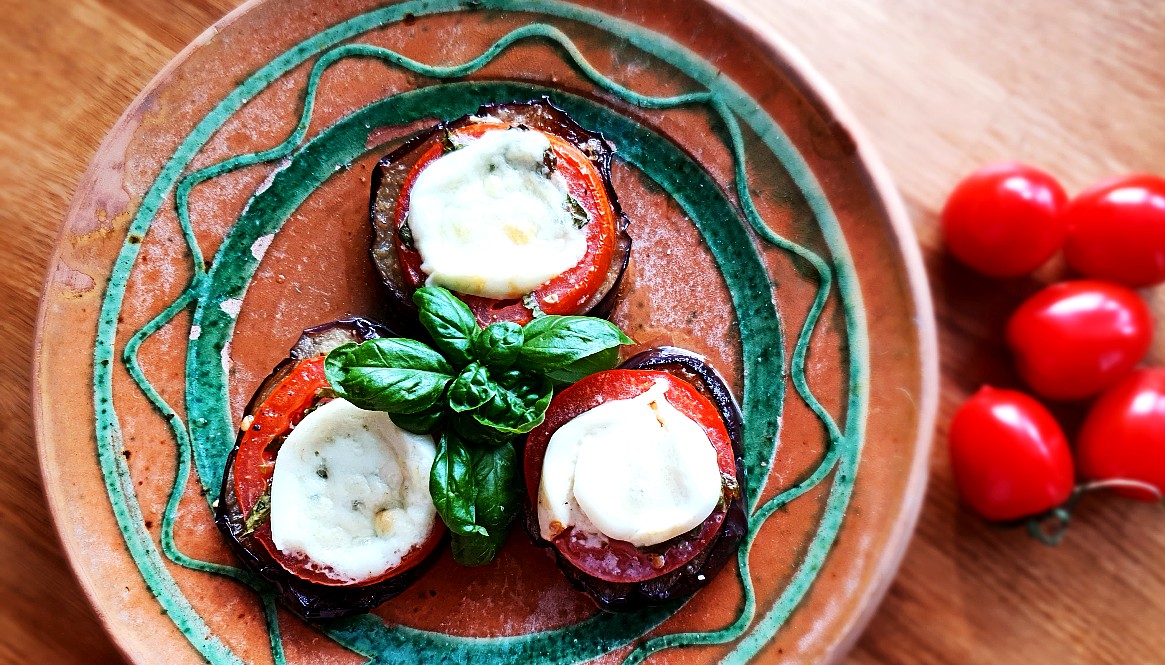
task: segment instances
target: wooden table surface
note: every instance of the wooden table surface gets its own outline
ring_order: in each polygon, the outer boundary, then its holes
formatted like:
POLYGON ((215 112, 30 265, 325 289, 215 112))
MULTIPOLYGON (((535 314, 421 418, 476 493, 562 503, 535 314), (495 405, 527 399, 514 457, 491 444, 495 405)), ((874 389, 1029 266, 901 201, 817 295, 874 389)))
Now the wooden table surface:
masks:
MULTIPOLYGON (((936 214, 957 177, 987 161, 1009 158, 1041 165, 1057 174, 1071 192, 1107 175, 1131 171, 1165 172, 1165 4, 1159 0, 1028 0, 830 0, 737 0, 775 26, 831 81, 871 136, 902 192, 922 244, 937 307, 942 355, 942 401, 929 491, 916 535, 890 593, 851 657, 853 663, 1148 663, 1165 660, 1165 510, 1101 496, 1082 501, 1066 541, 1057 549, 1039 545, 1021 533, 986 526, 959 507, 945 452, 945 427, 954 408, 982 383, 1016 386, 1001 340, 1001 327, 1011 307, 1063 269, 1050 264, 1034 280, 987 281, 953 263, 942 251, 936 214)), ((0 363, 0 617, 0 662, 117 663, 120 655, 98 625, 64 558, 42 496, 28 396, 33 329, 39 295, 57 229, 79 178, 103 137, 133 97, 178 50, 236 4, 235 0, 1 0, 0 99, 0 339, 10 344, 0 363)), ((1071 429, 1082 406, 1058 411, 1071 429)), ((1147 293, 1159 314, 1165 314, 1165 294, 1147 293)), ((1165 339, 1158 339, 1151 360, 1165 362, 1165 339)))

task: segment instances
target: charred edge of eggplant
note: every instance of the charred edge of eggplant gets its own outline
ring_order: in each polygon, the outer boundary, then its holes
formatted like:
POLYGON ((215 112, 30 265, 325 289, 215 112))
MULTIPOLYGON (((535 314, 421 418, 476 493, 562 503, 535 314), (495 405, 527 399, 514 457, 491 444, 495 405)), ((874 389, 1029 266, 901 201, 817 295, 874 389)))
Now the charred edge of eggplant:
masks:
POLYGON ((632 244, 632 239, 628 231, 630 223, 614 193, 610 174, 608 157, 606 167, 599 169, 615 217, 616 237, 615 251, 607 278, 588 303, 582 308, 585 315, 608 319, 622 295, 625 276, 630 263, 632 244))
POLYGON ((726 509, 725 516, 715 539, 688 562, 670 573, 641 582, 629 583, 610 582, 591 576, 574 565, 550 542, 541 537, 536 508, 527 503, 525 527, 537 546, 551 548, 559 567, 572 585, 592 599, 601 609, 614 612, 627 612, 686 598, 710 582, 723 566, 734 557, 747 530, 747 518, 743 505, 747 480, 745 475, 743 453, 743 419, 738 405, 720 374, 700 355, 675 347, 657 347, 637 354, 620 365, 619 369, 649 369, 667 372, 693 385, 713 402, 725 424, 733 449, 738 490, 726 509))
POLYGON ((398 260, 394 239, 397 232, 395 220, 396 203, 404 180, 416 159, 408 160, 409 157, 420 158, 422 147, 447 130, 448 124, 440 122, 432 128, 412 138, 379 160, 372 172, 369 208, 369 219, 372 227, 373 237, 369 252, 371 260, 389 296, 386 301, 391 313, 397 321, 409 321, 414 329, 420 329, 417 320, 417 308, 411 297, 413 289, 406 282, 398 260), (386 179, 394 175, 399 178, 394 195, 382 202, 381 195, 386 179))
POLYGON ((439 122, 431 129, 410 139, 378 161, 371 179, 369 215, 374 235, 370 253, 374 265, 388 293, 392 313, 403 321, 416 320, 416 305, 411 301, 412 288, 407 285, 397 259, 394 241, 396 204, 404 178, 425 148, 448 130, 454 130, 473 123, 477 118, 490 117, 512 125, 542 130, 558 135, 581 149, 599 172, 615 218, 615 252, 605 282, 579 310, 584 315, 608 318, 619 298, 630 259, 632 240, 628 232, 630 222, 619 202, 611 177, 611 162, 615 148, 602 134, 585 129, 545 97, 525 102, 489 104, 481 106, 475 114, 464 116, 450 122, 439 122), (387 179, 395 176, 400 179, 391 195, 380 200, 387 179))
MULTIPOLYGON (((215 522, 226 537, 231 548, 246 565, 273 585, 284 605, 306 619, 321 619, 336 618, 369 611, 390 598, 399 594, 417 578, 435 557, 429 556, 425 561, 395 577, 371 585, 334 587, 306 581, 285 570, 254 535, 244 536, 246 516, 241 511, 234 489, 234 461, 245 432, 240 432, 227 459, 223 482, 215 512, 215 522)), ((288 355, 262 383, 246 407, 245 415, 252 414, 271 392, 302 360, 326 352, 343 342, 358 342, 381 337, 398 336, 393 328, 358 317, 351 317, 306 329, 288 355)))

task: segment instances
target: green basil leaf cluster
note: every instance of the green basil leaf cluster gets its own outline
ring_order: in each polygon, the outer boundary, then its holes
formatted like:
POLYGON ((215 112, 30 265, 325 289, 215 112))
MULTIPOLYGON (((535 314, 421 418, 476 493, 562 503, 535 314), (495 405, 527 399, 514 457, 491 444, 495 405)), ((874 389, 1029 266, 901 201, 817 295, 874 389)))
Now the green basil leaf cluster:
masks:
POLYGON ((342 345, 328 354, 324 372, 336 393, 361 408, 386 412, 398 427, 417 434, 440 433, 437 457, 430 478, 430 491, 439 514, 452 533, 454 559, 468 566, 492 561, 520 507, 520 474, 513 440, 537 427, 543 420, 555 387, 616 366, 619 346, 633 342, 610 322, 592 317, 543 315, 523 327, 510 322, 494 323, 481 330, 468 306, 443 287, 423 287, 414 294, 420 321, 432 338, 433 346, 409 339, 387 338, 342 345))

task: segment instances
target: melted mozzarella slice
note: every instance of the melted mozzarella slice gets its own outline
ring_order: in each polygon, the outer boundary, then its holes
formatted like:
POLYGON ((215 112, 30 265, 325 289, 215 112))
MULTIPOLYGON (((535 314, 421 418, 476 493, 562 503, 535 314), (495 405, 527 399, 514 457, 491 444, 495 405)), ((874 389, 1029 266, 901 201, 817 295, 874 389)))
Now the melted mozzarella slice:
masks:
POLYGON ((439 285, 463 293, 499 299, 520 297, 579 263, 586 251, 586 231, 575 226, 570 215, 566 183, 556 171, 549 178, 545 175, 543 161, 550 144, 547 137, 539 131, 509 129, 490 131, 457 150, 445 154, 424 168, 416 179, 410 193, 408 223, 429 285, 439 285))
POLYGON ((552 434, 544 459, 539 494, 538 512, 541 535, 549 541, 570 525, 589 533, 597 533, 641 547, 657 544, 684 533, 701 524, 712 512, 722 496, 722 480, 715 451, 703 428, 665 400, 667 381, 659 380, 651 388, 633 399, 608 401, 572 419, 552 434))
POLYGON ((386 413, 362 410, 343 399, 335 399, 307 415, 290 433, 278 453, 271 485, 271 527, 273 543, 284 553, 302 556, 348 583, 371 579, 398 565, 410 550, 424 542, 433 527, 436 513, 427 484, 436 454, 432 437, 407 433, 393 424, 386 413))

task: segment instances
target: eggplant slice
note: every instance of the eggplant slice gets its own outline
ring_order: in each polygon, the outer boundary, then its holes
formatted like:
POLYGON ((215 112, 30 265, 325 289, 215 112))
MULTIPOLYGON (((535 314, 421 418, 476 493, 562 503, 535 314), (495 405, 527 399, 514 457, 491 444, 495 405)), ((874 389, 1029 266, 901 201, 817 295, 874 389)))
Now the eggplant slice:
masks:
MULTIPOLYGON (((244 535, 246 516, 241 512, 234 489, 234 461, 243 436, 241 431, 227 460, 221 491, 215 510, 215 521, 236 554, 246 565, 274 585, 284 605, 306 619, 335 618, 368 611, 401 592, 418 577, 435 557, 431 556, 424 562, 390 579, 364 586, 330 586, 314 583, 295 576, 282 567, 253 535, 244 535)), ((402 337, 388 326, 357 317, 353 317, 316 326, 305 330, 288 355, 262 383, 246 407, 244 416, 253 414, 272 392, 292 371, 300 361, 325 353, 346 342, 361 342, 382 337, 402 337)))
POLYGON ((610 174, 614 146, 600 134, 581 127, 565 112, 544 97, 530 102, 482 105, 477 112, 446 123, 441 121, 431 129, 411 139, 381 159, 373 171, 370 204, 370 218, 374 234, 371 250, 372 260, 387 290, 392 313, 404 321, 416 321, 417 309, 411 298, 413 290, 405 278, 398 260, 396 246, 397 230, 395 222, 397 204, 406 176, 421 156, 435 143, 441 141, 446 131, 453 130, 487 119, 499 121, 515 127, 525 127, 556 135, 575 145, 588 157, 600 174, 615 217, 615 252, 604 282, 596 292, 576 313, 608 319, 618 299, 621 284, 630 260, 632 239, 628 233, 629 220, 620 207, 610 174))
POLYGON ((740 409, 722 377, 702 356, 680 348, 664 346, 641 352, 621 364, 618 369, 664 371, 690 384, 715 405, 724 423, 733 448, 738 490, 728 506, 718 534, 707 546, 688 562, 674 571, 642 582, 630 583, 611 582, 593 577, 577 567, 564 557, 553 544, 541 537, 536 507, 527 503, 525 526, 535 544, 552 550, 559 566, 572 586, 589 596, 601 609, 614 612, 632 611, 686 598, 710 582, 713 577, 735 554, 747 530, 747 519, 743 504, 746 488, 743 454, 743 420, 740 409))

